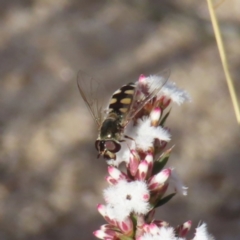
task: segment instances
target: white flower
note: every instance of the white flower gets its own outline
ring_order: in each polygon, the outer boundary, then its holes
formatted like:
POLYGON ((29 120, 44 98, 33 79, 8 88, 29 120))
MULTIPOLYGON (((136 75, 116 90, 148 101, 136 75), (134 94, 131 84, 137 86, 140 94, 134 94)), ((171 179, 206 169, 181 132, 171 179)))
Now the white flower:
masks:
POLYGON ((104 197, 107 204, 106 214, 112 219, 119 221, 123 221, 127 217, 133 212, 137 214, 145 214, 149 211, 150 207, 148 202, 150 195, 146 183, 142 181, 136 181, 128 182, 125 180, 121 180, 115 185, 111 186, 104 190, 104 197))
POLYGON ((145 233, 142 237, 141 235, 140 240, 185 240, 182 238, 175 237, 175 233, 173 228, 171 227, 160 227, 158 231, 153 234, 154 233, 145 233))
POLYGON ((203 224, 196 228, 196 232, 195 236, 193 240, 214 240, 214 237, 207 232, 207 227, 206 223, 203 223, 203 224))
POLYGON ((158 139, 161 141, 170 141, 170 137, 171 137, 169 132, 160 126, 158 127, 151 126, 151 119, 146 116, 141 119, 139 119, 136 126, 135 126, 131 123, 128 125, 126 130, 125 131, 125 135, 129 136, 130 137, 135 140, 128 139, 126 138, 122 144, 121 142, 121 149, 120 151, 116 153, 116 160, 107 160, 108 165, 119 166, 120 162, 124 162, 129 163, 130 155, 130 149, 134 149, 138 148, 144 150, 142 151, 146 151, 153 146, 154 140, 154 139, 158 139))
POLYGON ((160 89, 164 85, 167 80, 167 78, 163 76, 153 75, 151 75, 147 77, 142 81, 142 83, 147 85, 148 87, 148 89, 149 93, 155 92, 153 91, 156 89, 160 89))
MULTIPOLYGON (((166 82, 168 76, 163 76, 151 75, 148 77, 144 77, 146 78, 141 79, 141 83, 144 84, 146 84, 148 86, 148 90, 150 93, 154 92, 155 89, 160 89, 160 91, 156 93, 157 97, 159 98, 163 96, 165 96, 171 99, 179 105, 183 103, 183 102, 190 101, 191 99, 188 93, 184 90, 178 88, 175 83, 171 82, 166 82)), ((163 74, 167 75, 170 73, 167 71, 163 74)))
POLYGON ((137 147, 138 148, 142 149, 144 151, 148 150, 149 148, 153 146, 154 139, 158 139, 161 141, 169 141, 170 139, 170 135, 168 131, 159 126, 160 127, 157 127, 151 126, 151 120, 149 117, 145 117, 142 119, 138 120, 137 126, 134 129, 135 133, 133 133, 133 139, 135 140, 137 147))
POLYGON ((158 98, 165 96, 171 99, 172 99, 172 101, 177 103, 179 105, 187 101, 191 101, 191 99, 188 93, 184 90, 178 88, 175 83, 171 82, 167 82, 162 88, 160 92, 157 95, 158 98))

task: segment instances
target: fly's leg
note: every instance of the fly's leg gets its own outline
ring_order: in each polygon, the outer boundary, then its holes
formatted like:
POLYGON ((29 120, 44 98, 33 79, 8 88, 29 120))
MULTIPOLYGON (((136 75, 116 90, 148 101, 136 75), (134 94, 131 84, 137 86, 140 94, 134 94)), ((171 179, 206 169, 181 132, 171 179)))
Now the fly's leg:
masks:
POLYGON ((126 135, 124 135, 124 138, 129 139, 135 142, 136 141, 132 138, 126 135))
POLYGON ((124 135, 124 138, 126 138, 119 141, 122 142, 126 142, 127 146, 129 149, 130 151, 131 149, 129 144, 126 140, 128 139, 132 141, 134 141, 136 147, 136 143, 134 138, 133 140, 133 138, 126 135, 124 135))
MULTIPOLYGON (((124 135, 124 138, 131 140, 135 142, 136 141, 132 138, 126 135, 124 135)), ((125 142, 127 140, 123 139, 118 142, 125 142)))

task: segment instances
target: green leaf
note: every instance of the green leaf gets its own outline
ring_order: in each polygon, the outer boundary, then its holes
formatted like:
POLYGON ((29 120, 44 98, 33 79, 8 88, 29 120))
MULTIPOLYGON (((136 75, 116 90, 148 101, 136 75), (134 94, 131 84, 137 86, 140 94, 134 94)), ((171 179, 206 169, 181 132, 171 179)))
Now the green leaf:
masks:
POLYGON ((163 205, 172 199, 172 197, 176 195, 176 193, 171 193, 173 194, 170 194, 167 196, 159 200, 155 206, 155 208, 159 207, 163 205))
POLYGON ((171 147, 171 148, 162 153, 160 157, 154 162, 153 167, 153 173, 154 175, 160 172, 164 167, 168 161, 169 158, 172 150, 174 146, 171 147))
POLYGON ((161 120, 159 125, 162 126, 163 126, 171 111, 171 108, 164 116, 162 120, 161 120))

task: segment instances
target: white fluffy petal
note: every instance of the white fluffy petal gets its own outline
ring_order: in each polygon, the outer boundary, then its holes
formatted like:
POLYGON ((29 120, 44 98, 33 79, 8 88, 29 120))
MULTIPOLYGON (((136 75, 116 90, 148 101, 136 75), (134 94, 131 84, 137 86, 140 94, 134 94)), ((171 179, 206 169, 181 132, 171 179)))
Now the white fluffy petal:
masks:
POLYGON ((158 88, 162 87, 166 80, 164 77, 156 75, 151 75, 147 77, 146 77, 143 82, 144 84, 145 82, 148 86, 149 90, 150 93, 154 91, 157 87, 158 88))
POLYGON ((144 119, 138 121, 138 125, 135 128, 135 133, 133 137, 135 140, 137 147, 143 150, 144 151, 148 150, 153 145, 154 139, 158 139, 164 141, 168 141, 170 140, 170 136, 169 132, 161 127, 160 126, 156 128, 156 127, 151 126, 151 119, 147 117, 142 118, 144 119))
POLYGON ((214 240, 214 237, 208 233, 207 228, 207 227, 206 223, 203 223, 203 224, 196 228, 196 232, 195 236, 193 240, 214 240))
POLYGON ((171 82, 167 82, 169 83, 166 83, 158 94, 158 96, 159 98, 163 96, 165 96, 171 99, 172 99, 172 101, 177 103, 179 105, 187 101, 191 101, 191 99, 189 95, 186 91, 181 89, 177 87, 175 83, 171 82))
POLYGON ((175 237, 174 229, 170 227, 163 227, 159 228, 159 232, 158 230, 155 234, 148 233, 146 233, 139 239, 144 240, 184 240, 183 238, 179 238, 175 237))
POLYGON ((158 88, 162 87, 160 91, 157 95, 159 98, 163 96, 167 96, 168 98, 172 99, 173 102, 175 102, 180 105, 181 104, 186 101, 190 101, 191 99, 189 95, 186 91, 181 89, 177 87, 175 83, 171 82, 166 82, 168 83, 164 84, 166 80, 164 77, 155 75, 149 75, 151 76, 147 77, 143 80, 142 79, 142 83, 147 85, 149 89, 149 92, 153 92, 156 88, 158 88))

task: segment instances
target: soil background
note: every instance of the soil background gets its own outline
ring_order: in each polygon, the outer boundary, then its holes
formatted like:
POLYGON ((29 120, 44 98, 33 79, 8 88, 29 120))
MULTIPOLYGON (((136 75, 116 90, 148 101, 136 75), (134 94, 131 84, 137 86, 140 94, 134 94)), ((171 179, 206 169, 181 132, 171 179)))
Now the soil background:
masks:
MULTIPOLYGON (((103 203, 102 190, 106 185, 104 178, 107 174, 105 161, 97 159, 94 144, 97 133, 97 128, 79 94, 76 82, 78 71, 82 70, 107 87, 101 95, 103 100, 109 99, 111 93, 125 83, 137 80, 140 74, 154 74, 166 68, 172 69, 170 79, 180 87, 186 89, 192 97, 192 102, 179 107, 175 105, 167 122, 173 136, 170 145, 176 144, 168 166, 174 167, 189 189, 187 197, 177 196, 168 204, 159 209, 157 216, 175 226, 191 219, 194 228, 201 222, 206 222, 209 230, 218 240, 240 240, 240 135, 220 60, 210 20, 206 1, 174 0, 89 1, 84 0, 0 0, 0 240, 56 240, 95 239, 92 234, 104 221, 95 208, 98 203, 103 203)), ((232 75, 235 80, 236 90, 240 93, 240 0, 221 1, 215 1, 216 9, 225 43, 232 75)))

